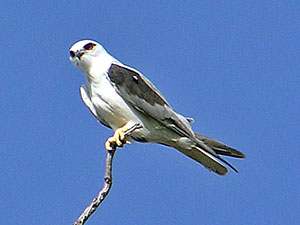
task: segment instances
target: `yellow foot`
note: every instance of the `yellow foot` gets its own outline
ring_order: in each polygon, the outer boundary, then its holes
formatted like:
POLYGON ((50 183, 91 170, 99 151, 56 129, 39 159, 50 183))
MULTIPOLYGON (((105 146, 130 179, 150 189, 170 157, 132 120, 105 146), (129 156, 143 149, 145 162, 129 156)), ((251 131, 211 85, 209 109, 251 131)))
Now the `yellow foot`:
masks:
POLYGON ((117 147, 121 147, 125 144, 127 143, 126 138, 129 135, 136 129, 139 129, 143 127, 140 124, 131 122, 126 123, 124 126, 116 130, 113 137, 108 138, 105 144, 105 149, 106 147, 107 151, 111 151, 113 148, 117 147))
POLYGON ((105 144, 106 149, 109 151, 111 151, 113 149, 113 145, 116 145, 118 147, 122 147, 126 142, 125 138, 125 134, 123 133, 125 133, 127 129, 125 130, 124 131, 124 127, 117 129, 115 132, 113 137, 108 138, 108 139, 105 144))

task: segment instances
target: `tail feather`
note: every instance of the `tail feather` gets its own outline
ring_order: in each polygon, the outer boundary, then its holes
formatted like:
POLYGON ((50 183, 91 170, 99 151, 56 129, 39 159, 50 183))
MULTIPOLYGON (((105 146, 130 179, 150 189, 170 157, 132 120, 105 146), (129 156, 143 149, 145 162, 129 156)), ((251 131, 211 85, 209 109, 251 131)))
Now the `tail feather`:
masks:
POLYGON ((215 153, 222 155, 239 158, 245 158, 246 156, 241 152, 233 148, 229 147, 222 143, 211 138, 195 133, 196 138, 200 140, 206 145, 210 148, 215 151, 215 153))
POLYGON ((208 153, 202 149, 198 147, 193 147, 192 149, 188 149, 188 150, 180 148, 181 149, 177 149, 180 151, 184 154, 188 156, 196 161, 200 163, 208 169, 220 175, 225 175, 228 171, 228 169, 208 153))
POLYGON ((238 170, 228 162, 221 157, 213 150, 202 142, 203 141, 198 140, 197 145, 200 148, 204 150, 204 151, 208 153, 215 158, 219 160, 228 166, 236 172, 238 173, 238 170))
POLYGON ((219 155, 222 155, 240 158, 245 158, 245 155, 241 152, 235 149, 231 148, 227 146, 222 143, 215 140, 196 133, 195 134, 195 138, 196 146, 192 147, 192 149, 176 148, 186 155, 200 163, 210 170, 220 175, 224 175, 229 171, 221 162, 225 164, 238 173, 238 170, 228 162, 219 155))

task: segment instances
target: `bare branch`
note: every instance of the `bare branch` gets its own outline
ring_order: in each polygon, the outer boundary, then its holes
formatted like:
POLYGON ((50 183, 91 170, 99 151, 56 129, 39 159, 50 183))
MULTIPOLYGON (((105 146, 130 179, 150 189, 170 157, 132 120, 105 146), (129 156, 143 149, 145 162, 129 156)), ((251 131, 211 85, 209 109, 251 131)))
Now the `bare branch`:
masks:
MULTIPOLYGON (((105 174, 104 179, 104 183, 102 188, 98 194, 97 197, 94 198, 90 204, 83 212, 78 218, 73 225, 83 225, 96 210, 106 197, 108 194, 111 188, 112 184, 112 166, 113 158, 117 147, 118 146, 114 145, 111 151, 107 151, 106 164, 105 174)), ((142 128, 143 127, 139 124, 135 124, 129 129, 125 132, 125 137, 127 137, 131 135, 134 130, 142 128)))

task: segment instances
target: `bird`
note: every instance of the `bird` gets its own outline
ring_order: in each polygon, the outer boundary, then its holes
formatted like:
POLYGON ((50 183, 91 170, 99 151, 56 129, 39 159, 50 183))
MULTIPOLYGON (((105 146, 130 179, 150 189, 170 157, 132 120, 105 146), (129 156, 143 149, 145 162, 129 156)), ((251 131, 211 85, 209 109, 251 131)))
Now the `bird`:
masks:
POLYGON ((193 118, 187 118, 175 111, 160 92, 142 73, 135 69, 122 63, 114 57, 108 53, 102 45, 96 41, 87 39, 78 41, 72 45, 69 51, 69 58, 73 65, 79 69, 84 75, 86 83, 80 87, 80 93, 82 100, 89 110, 100 123, 114 131, 114 135, 108 138, 104 145, 107 151, 112 150, 113 146, 121 147, 125 144, 134 141, 156 143, 174 148, 189 157, 198 162, 211 171, 219 175, 223 175, 227 174, 228 170, 227 166, 236 172, 239 172, 236 168, 220 156, 221 155, 239 158, 246 158, 243 153, 218 141, 200 134, 193 131, 191 125, 193 118), (140 126, 131 133, 130 137, 125 136, 126 132, 136 125, 140 126))

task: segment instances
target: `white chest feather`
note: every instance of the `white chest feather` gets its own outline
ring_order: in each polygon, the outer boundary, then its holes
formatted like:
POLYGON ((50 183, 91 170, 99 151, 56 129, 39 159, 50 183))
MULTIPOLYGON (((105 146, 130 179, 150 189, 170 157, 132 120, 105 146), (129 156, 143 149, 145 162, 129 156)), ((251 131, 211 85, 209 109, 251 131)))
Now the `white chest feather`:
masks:
POLYGON ((114 130, 123 126, 129 121, 133 121, 140 122, 133 112, 116 91, 107 78, 105 74, 97 75, 96 78, 90 80, 88 85, 90 96, 91 101, 94 106, 96 110, 97 114, 101 115, 102 118, 105 118, 105 120, 114 130))

